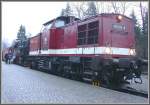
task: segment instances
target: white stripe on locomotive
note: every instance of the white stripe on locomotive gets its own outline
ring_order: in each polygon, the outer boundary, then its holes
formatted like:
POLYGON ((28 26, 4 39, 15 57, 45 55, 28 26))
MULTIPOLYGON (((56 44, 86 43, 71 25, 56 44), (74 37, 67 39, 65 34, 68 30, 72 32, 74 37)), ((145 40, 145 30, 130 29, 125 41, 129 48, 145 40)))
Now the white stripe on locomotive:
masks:
MULTIPOLYGON (((46 54, 105 54, 105 49, 108 47, 88 47, 84 48, 75 48, 61 49, 55 49, 41 50, 41 53, 39 53, 39 50, 35 51, 30 51, 29 54, 30 55, 46 54)), ((130 55, 129 52, 130 49, 128 48, 124 48, 110 47, 112 51, 112 54, 123 55, 130 55)), ((134 48, 133 50, 135 50, 134 48)))

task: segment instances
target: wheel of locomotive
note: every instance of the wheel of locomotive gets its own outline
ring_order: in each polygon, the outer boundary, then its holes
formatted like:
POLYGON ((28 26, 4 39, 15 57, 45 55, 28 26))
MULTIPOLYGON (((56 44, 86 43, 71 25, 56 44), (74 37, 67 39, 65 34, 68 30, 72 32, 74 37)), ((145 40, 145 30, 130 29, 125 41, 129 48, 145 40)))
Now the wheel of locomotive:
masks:
POLYGON ((36 62, 32 61, 31 64, 30 68, 32 69, 36 69, 37 67, 36 66, 36 62))
POLYGON ((101 72, 103 68, 103 61, 102 63, 103 60, 99 57, 93 57, 91 61, 90 67, 92 71, 92 78, 91 76, 92 80, 92 81, 99 80, 101 81, 101 73, 103 72, 101 72))
POLYGON ((122 85, 120 84, 124 82, 124 75, 123 71, 118 71, 114 70, 112 81, 114 86, 115 85, 116 87, 120 87, 118 86, 122 85))
POLYGON ((79 80, 80 76, 80 67, 79 66, 81 65, 74 63, 71 62, 69 73, 69 78, 75 80, 79 80))
POLYGON ((63 76, 64 74, 64 68, 63 70, 64 67, 62 63, 61 63, 57 64, 57 65, 55 74, 59 76, 63 76))
POLYGON ((114 85, 113 84, 114 71, 109 67, 104 67, 102 71, 102 76, 101 74, 102 78, 102 81, 105 85, 110 86, 114 85))

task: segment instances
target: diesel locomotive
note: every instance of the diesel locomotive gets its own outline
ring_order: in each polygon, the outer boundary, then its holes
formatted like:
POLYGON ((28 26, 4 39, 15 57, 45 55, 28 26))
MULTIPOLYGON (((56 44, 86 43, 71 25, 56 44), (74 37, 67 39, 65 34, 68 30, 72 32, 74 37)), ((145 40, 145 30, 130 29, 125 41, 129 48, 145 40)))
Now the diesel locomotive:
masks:
POLYGON ((134 24, 133 20, 126 16, 119 14, 108 13, 104 13, 98 15, 81 20, 73 16, 61 16, 47 22, 43 24, 43 26, 41 30, 36 36, 29 38, 29 51, 22 63, 26 62, 32 69, 46 70, 47 71, 54 74, 78 80, 95 81, 95 80, 99 81, 104 84, 109 85, 126 83, 128 79, 129 80, 135 78, 141 78, 141 72, 140 65, 141 67, 141 62, 136 55, 135 45, 135 41, 134 24))

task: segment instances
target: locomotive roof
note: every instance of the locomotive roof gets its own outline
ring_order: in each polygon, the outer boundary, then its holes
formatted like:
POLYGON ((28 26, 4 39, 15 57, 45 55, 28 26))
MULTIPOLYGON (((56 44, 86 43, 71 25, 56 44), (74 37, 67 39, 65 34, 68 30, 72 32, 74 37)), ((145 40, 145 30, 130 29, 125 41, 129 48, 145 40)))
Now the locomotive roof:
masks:
POLYGON ((52 22, 57 19, 62 19, 73 18, 76 20, 74 21, 79 20, 81 19, 74 17, 76 16, 60 16, 58 17, 53 19, 43 24, 44 25, 46 25, 52 22))
MULTIPOLYGON (((49 21, 43 24, 44 25, 46 25, 52 22, 57 19, 64 19, 68 17, 68 18, 71 17, 75 18, 76 22, 78 20, 81 22, 86 20, 92 18, 99 16, 107 16, 116 15, 120 15, 124 17, 130 19, 128 20, 132 20, 132 19, 124 15, 115 13, 100 13, 102 14, 97 14, 99 15, 89 17, 82 20, 79 20, 81 19, 74 17, 76 16, 60 16, 49 21)), ((33 37, 29 37, 32 38, 38 36, 39 33, 40 34, 39 32, 38 34, 34 36, 33 37)))
POLYGON ((102 14, 98 14, 103 16, 116 15, 120 15, 129 19, 132 20, 132 19, 122 14, 116 13, 100 13, 102 14))
POLYGON ((91 18, 94 18, 100 16, 109 16, 120 15, 124 17, 130 19, 128 20, 132 20, 132 19, 124 15, 117 13, 102 13, 100 14, 86 18, 82 20, 80 20, 81 22, 91 18))
POLYGON ((56 19, 53 19, 43 24, 44 26, 54 21, 56 19))
POLYGON ((81 19, 74 17, 76 16, 60 16, 55 19, 59 19, 70 18, 71 17, 76 19, 74 20, 79 20, 81 19))
POLYGON ((82 20, 80 20, 80 19, 75 17, 75 16, 60 16, 49 21, 43 24, 44 26, 52 22, 57 19, 66 19, 68 17, 68 18, 72 17, 75 18, 75 21, 79 20, 79 21, 83 21, 89 19, 89 18, 93 18, 99 16, 107 16, 116 15, 120 15, 124 17, 130 19, 128 20, 132 20, 132 19, 124 15, 116 13, 100 13, 102 14, 97 14, 99 15, 89 17, 82 20))
POLYGON ((35 37, 38 37, 41 33, 40 31, 39 33, 33 36, 29 37, 29 39, 31 39, 35 37))

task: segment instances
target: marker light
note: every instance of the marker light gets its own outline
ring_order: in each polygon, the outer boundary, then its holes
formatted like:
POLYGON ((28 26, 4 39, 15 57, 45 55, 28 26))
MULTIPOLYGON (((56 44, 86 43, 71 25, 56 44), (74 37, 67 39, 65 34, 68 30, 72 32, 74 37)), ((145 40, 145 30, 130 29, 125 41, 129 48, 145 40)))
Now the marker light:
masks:
POLYGON ((111 48, 107 47, 105 49, 105 53, 107 54, 111 54, 112 50, 111 52, 111 48))
POLYGON ((130 49, 129 51, 129 55, 134 55, 135 57, 136 54, 135 49, 130 49))

